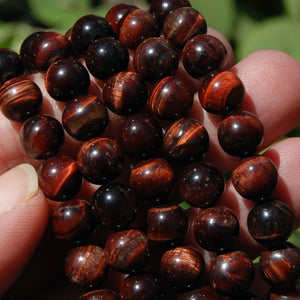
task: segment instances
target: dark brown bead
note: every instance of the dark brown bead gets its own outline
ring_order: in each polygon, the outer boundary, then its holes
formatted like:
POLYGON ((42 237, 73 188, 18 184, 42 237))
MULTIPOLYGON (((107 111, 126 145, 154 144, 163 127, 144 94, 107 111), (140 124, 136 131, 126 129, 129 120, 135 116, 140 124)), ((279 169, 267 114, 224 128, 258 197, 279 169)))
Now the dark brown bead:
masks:
POLYGON ((191 118, 183 118, 173 123, 171 127, 167 130, 164 136, 163 143, 163 148, 168 157, 177 161, 184 162, 191 162, 195 161, 200 160, 205 156, 208 151, 209 147, 209 136, 207 131, 205 127, 198 121, 191 118))
POLYGON ((62 126, 58 120, 51 116, 42 114, 29 118, 23 125, 21 129, 20 134, 21 142, 25 150, 30 157, 37 159, 46 159, 59 153, 64 143, 64 131, 62 126))
POLYGON ((80 199, 73 199, 62 203, 52 212, 51 217, 51 222, 54 233, 56 237, 63 240, 72 241, 78 241, 86 239, 93 230, 95 225, 93 217, 92 206, 87 201, 80 199))
POLYGON ((260 203, 255 205, 250 211, 247 219, 248 229, 252 237, 259 243, 271 246, 280 244, 284 242, 288 239, 291 234, 294 227, 294 216, 292 212, 287 205, 279 201, 275 200, 271 200, 266 202, 260 203))
POLYGON ((42 106, 43 101, 43 97, 40 88, 32 80, 25 78, 20 77, 16 77, 12 79, 5 82, 2 86, 0 90, 0 100, 1 110, 4 115, 9 119, 13 121, 19 122, 23 122, 34 115, 39 114, 42 106))
POLYGON ((149 239, 142 231, 134 229, 130 229, 132 230, 127 230, 113 233, 109 235, 106 241, 104 250, 108 264, 114 269, 122 273, 133 273, 145 267, 149 260, 149 239))
POLYGON ((183 80, 179 78, 172 76, 168 76, 157 83, 152 92, 150 98, 150 106, 153 112, 158 116, 163 119, 170 120, 176 120, 180 118, 188 115, 191 110, 193 103, 194 96, 187 83, 183 80))
POLYGON ((176 299, 177 300, 219 300, 219 297, 217 293, 211 287, 207 287, 205 286, 198 289, 192 290, 179 295, 176 299))
POLYGON ((40 187, 48 198, 55 201, 65 201, 70 199, 74 197, 79 191, 81 187, 82 181, 82 176, 79 170, 75 161, 69 157, 64 155, 59 155, 48 158, 40 167, 38 172, 39 182, 40 187))
POLYGON ((238 110, 240 108, 244 98, 245 92, 244 86, 241 80, 235 74, 230 71, 217 71, 209 74, 204 77, 201 82, 200 86, 198 90, 199 99, 202 106, 206 111, 212 114, 225 114, 234 111, 238 110))
POLYGON ((243 291, 247 291, 250 287, 253 281, 254 275, 254 269, 253 264, 251 260, 245 252, 239 251, 236 251, 228 253, 219 255, 212 259, 208 267, 208 278, 211 285, 214 290, 223 294, 234 294, 239 293, 243 291))
POLYGON ((200 278, 204 270, 204 261, 202 255, 195 249, 189 246, 182 246, 167 251, 162 255, 161 260, 161 272, 163 279, 173 286, 183 288, 189 288, 200 283, 200 278))
POLYGON ((267 300, 296 300, 300 299, 300 290, 295 287, 291 286, 293 287, 272 287, 269 292, 267 296, 267 300))
POLYGON ((258 201, 262 200, 271 196, 275 189, 277 185, 278 179, 278 172, 276 167, 270 159, 265 156, 261 155, 258 155, 243 159, 239 165, 232 171, 232 182, 235 188, 239 194, 246 198, 251 200, 258 201))
POLYGON ((162 30, 165 37, 174 45, 179 48, 183 47, 188 40, 195 35, 200 34, 205 34, 207 31, 207 25, 205 20, 203 16, 196 10, 191 7, 182 7, 174 10, 167 15, 164 21, 162 30))
POLYGON ((225 180, 223 175, 221 171, 215 167, 205 162, 198 162, 186 166, 179 177, 177 184, 178 197, 180 201, 185 201, 190 205, 202 208, 212 206, 217 203, 217 202, 223 193, 225 186, 225 180))
POLYGON ((209 251, 219 252, 230 251, 234 243, 237 239, 239 235, 239 222, 237 217, 234 212, 229 209, 225 207, 219 206, 215 206, 200 211, 194 220, 193 225, 193 232, 196 240, 201 247, 209 251))
POLYGON ((166 200, 164 199, 171 190, 173 186, 174 180, 174 173, 173 169, 169 163, 165 160, 160 158, 152 158, 145 160, 141 161, 135 164, 131 170, 130 175, 130 185, 134 192, 139 196, 147 199, 158 200, 166 200))
POLYGON ((64 128, 70 136, 77 140, 85 141, 100 136, 106 128, 109 122, 109 118, 107 109, 98 97, 90 94, 86 94, 79 96, 72 100, 68 101, 63 111, 62 118, 62 123, 64 128))
POLYGON ((228 300, 242 300, 240 299, 247 300, 262 300, 262 298, 250 291, 246 291, 244 292, 239 293, 232 295, 231 295, 227 298, 225 299, 228 300))
POLYGON ((71 283, 84 287, 90 287, 104 280, 106 276, 108 267, 103 249, 95 245, 87 245, 71 249, 68 253, 65 260, 65 272, 67 277, 71 283))
POLYGON ((142 109, 147 102, 148 96, 148 89, 146 84, 138 74, 134 72, 127 71, 123 71, 116 74, 111 77, 106 82, 103 88, 103 101, 108 108, 115 113, 121 115, 128 115, 132 114, 137 113, 142 109))
POLYGON ((140 9, 134 9, 125 14, 119 23, 118 34, 119 40, 122 44, 131 49, 135 49, 141 42, 148 38, 160 35, 154 16, 148 11, 140 9))
POLYGON ((244 157, 252 155, 257 151, 258 147, 261 143, 264 133, 264 128, 262 123, 256 116, 251 113, 244 111, 240 111, 231 113, 224 118, 218 125, 218 140, 223 150, 230 155, 235 156, 244 157))
POLYGON ((179 64, 179 60, 178 53, 174 46, 165 39, 161 37, 154 37, 148 39, 141 43, 139 45, 134 52, 133 61, 136 72, 141 75, 144 79, 148 81, 153 82, 157 81, 165 77, 174 75, 176 72, 179 64))
POLYGON ((102 289, 100 290, 94 290, 81 295, 79 300, 118 300, 120 299, 118 295, 113 291, 108 289, 102 289))
POLYGON ((78 152, 77 159, 78 166, 85 179, 93 183, 98 184, 102 184, 107 182, 112 181, 117 178, 120 174, 123 166, 123 155, 121 150, 118 144, 115 140, 108 138, 95 138, 85 142, 80 148, 78 152))

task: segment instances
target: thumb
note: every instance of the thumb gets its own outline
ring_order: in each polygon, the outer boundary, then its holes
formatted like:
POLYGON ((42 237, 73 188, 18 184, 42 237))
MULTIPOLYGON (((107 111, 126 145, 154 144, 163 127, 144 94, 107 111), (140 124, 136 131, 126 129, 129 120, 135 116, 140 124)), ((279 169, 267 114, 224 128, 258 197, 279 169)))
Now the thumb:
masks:
POLYGON ((0 176, 0 269, 0 298, 8 288, 16 279, 23 269, 39 241, 47 225, 49 212, 45 198, 38 186, 38 178, 35 170, 30 164, 21 164, 8 171, 0 176))

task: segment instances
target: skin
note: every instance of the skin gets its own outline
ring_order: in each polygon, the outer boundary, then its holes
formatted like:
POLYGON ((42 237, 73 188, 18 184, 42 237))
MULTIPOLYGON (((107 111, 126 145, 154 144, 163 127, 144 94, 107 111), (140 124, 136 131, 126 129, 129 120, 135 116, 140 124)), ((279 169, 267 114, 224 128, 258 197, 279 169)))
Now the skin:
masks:
MULTIPOLYGON (((299 169, 294 167, 300 165, 300 137, 289 138, 272 145, 277 140, 294 128, 300 123, 300 64, 292 57, 282 52, 274 50, 263 50, 253 53, 241 61, 235 64, 232 50, 227 40, 219 33, 209 28, 209 33, 222 40, 228 50, 228 60, 223 68, 230 69, 238 75, 245 85, 246 95, 242 108, 256 114, 264 124, 265 134, 260 150, 273 145, 264 154, 272 159, 278 169, 279 175, 279 182, 272 198, 288 203, 295 216, 296 229, 300 224, 300 217, 299 184, 300 176, 299 169)), ((65 280, 62 268, 65 254, 69 246, 56 239, 47 225, 51 211, 57 204, 45 198, 42 191, 39 189, 34 195, 8 212, 0 215, 0 297, 6 293, 7 299, 25 299, 29 294, 33 300, 44 299, 71 299, 79 296, 81 291, 77 288, 72 286, 65 280)), ((22 177, 9 169, 24 162, 31 163, 37 170, 41 162, 30 160, 19 142, 19 132, 21 125, 10 122, 0 113, 0 175, 0 213, 2 202, 22 197, 22 177)), ((229 180, 223 196, 218 204, 226 206, 233 210, 238 216, 242 228, 237 246, 254 258, 259 255, 261 248, 250 236, 247 230, 246 221, 248 213, 254 203, 241 197, 235 190, 229 180)), ((226 173, 237 165, 238 159, 225 154, 217 143, 216 128, 220 117, 209 115, 203 111, 195 96, 195 103, 192 113, 192 117, 199 119, 209 132, 211 143, 210 150, 205 160, 212 163, 226 173)), ((43 109, 43 113, 53 113, 59 120, 63 105, 45 96, 43 109)), ((63 153, 75 158, 79 143, 68 138, 63 153)), ((84 184, 79 196, 90 197, 95 189, 94 185, 84 184)), ((264 286, 260 278, 256 278, 254 290, 260 293, 264 286)), ((106 134, 110 136, 114 135, 114 124, 117 118, 113 117, 106 134)), ((34 78, 46 95, 42 75, 38 74, 34 78)), ((187 213, 191 219, 198 211, 194 209, 190 209, 187 213)), ((193 84, 197 84, 197 80, 192 80, 193 84)), ((210 254, 204 253, 206 259, 210 254)), ((191 243, 192 238, 187 236, 191 243)))

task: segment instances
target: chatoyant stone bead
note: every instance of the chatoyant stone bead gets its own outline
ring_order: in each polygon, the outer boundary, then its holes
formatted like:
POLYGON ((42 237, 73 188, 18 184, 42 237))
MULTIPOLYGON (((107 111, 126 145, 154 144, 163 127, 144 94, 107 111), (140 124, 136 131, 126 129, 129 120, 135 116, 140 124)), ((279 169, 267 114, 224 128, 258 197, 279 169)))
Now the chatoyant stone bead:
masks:
POLYGON ((117 73, 109 78, 104 85, 103 90, 103 101, 108 108, 115 113, 121 115, 127 115, 134 114, 140 112, 147 102, 148 96, 148 89, 146 84, 142 78, 135 72, 127 71, 123 71, 118 73, 117 73))
POLYGON ((69 241, 78 241, 85 240, 92 232, 95 226, 93 215, 92 207, 90 203, 85 200, 81 199, 73 199, 61 203, 58 207, 55 208, 51 215, 51 223, 55 236, 59 239, 69 241))
POLYGON ((185 201, 189 204, 196 207, 203 208, 212 206, 216 204, 223 193, 225 186, 225 181, 224 177, 222 173, 219 169, 212 165, 205 162, 197 162, 188 165, 184 168, 178 179, 177 184, 178 197, 180 201, 185 201))
POLYGON ((93 196, 94 211, 98 221, 103 227, 107 228, 118 229, 130 223, 133 219, 135 215, 135 198, 132 190, 123 184, 119 182, 111 182, 102 185, 96 190, 93 196))
POLYGON ((194 96, 189 86, 183 79, 173 76, 168 76, 159 81, 155 86, 151 94, 149 101, 150 106, 153 112, 159 117, 166 120, 176 120, 186 116, 190 113, 193 103, 194 96))
POLYGON ((118 300, 120 299, 118 295, 112 290, 108 289, 99 289, 101 290, 96 290, 90 291, 82 295, 81 295, 79 300, 118 300))
POLYGON ((196 240, 201 247, 209 251, 219 252, 230 251, 232 248, 239 235, 239 222, 237 217, 234 212, 227 208, 222 206, 216 206, 201 210, 194 220, 193 225, 193 232, 196 240))
POLYGON ((25 73, 25 68, 24 63, 22 59, 19 54, 12 50, 3 48, 0 48, 0 86, 10 79, 21 76, 25 73))
POLYGON ((239 251, 235 251, 224 254, 219 255, 212 259, 208 267, 208 279, 212 288, 217 292, 224 294, 230 295, 246 291, 249 289, 253 281, 254 275, 254 269, 253 264, 251 260, 245 252, 239 251))
POLYGON ((104 280, 107 274, 108 265, 105 257, 104 250, 98 246, 94 245, 84 245, 71 249, 67 254, 65 261, 65 272, 67 277, 71 283, 83 287, 90 287, 98 284, 104 280))
POLYGON ((130 229, 113 233, 109 235, 106 241, 104 250, 107 261, 110 266, 114 269, 122 273, 133 273, 138 271, 145 267, 149 260, 150 251, 149 250, 149 238, 142 231, 134 229, 130 229))
POLYGON ((212 114, 223 115, 236 110, 240 109, 242 103, 244 98, 245 92, 244 86, 242 82, 239 77, 230 71, 217 71, 210 73, 202 78, 198 91, 199 100, 202 106, 206 111, 212 114))
POLYGON ((162 277, 166 282, 172 286, 187 289, 191 287, 200 283, 200 278, 204 271, 204 261, 202 256, 197 250, 190 246, 181 246, 167 251, 162 255, 161 260, 161 271, 162 277))
POLYGON ((56 201, 65 201, 70 199, 74 197, 79 191, 81 187, 82 181, 82 176, 78 168, 76 161, 69 157, 65 155, 57 155, 52 157, 51 157, 44 161, 38 170, 39 184, 45 195, 50 199, 56 201))
POLYGON ((108 125, 109 119, 108 110, 102 102, 100 98, 91 94, 83 94, 67 102, 62 115, 62 123, 64 128, 68 134, 72 137, 77 140, 85 141, 93 138, 98 137, 102 134, 108 125))
POLYGON ((270 159, 263 155, 256 155, 243 159, 240 163, 232 172, 232 182, 235 188, 240 195, 244 197, 255 201, 259 201, 267 198, 272 195, 277 185, 278 179, 278 172, 276 167, 270 159))
POLYGON ((90 45, 95 41, 103 37, 114 37, 114 32, 109 22, 104 18, 100 16, 90 14, 83 16, 76 21, 72 27, 70 34, 71 43, 76 50, 79 54, 79 55, 83 55, 90 45))
POLYGON ((270 246, 279 245, 283 243, 288 239, 291 234, 294 227, 294 216, 292 212, 288 206, 282 202, 275 200, 270 200, 265 202, 257 204, 251 209, 248 215, 247 221, 248 227, 249 232, 254 239, 261 244, 270 246))
POLYGON ((160 242, 170 242, 175 243, 180 242, 183 238, 187 230, 188 226, 188 222, 187 217, 183 210, 180 206, 175 204, 169 205, 162 205, 153 207, 149 209, 147 216, 147 235, 150 240, 160 242))
POLYGON ((7 81, 1 86, 0 91, 0 105, 2 113, 9 119, 13 121, 19 122, 23 122, 34 115, 39 114, 42 106, 43 101, 43 97, 40 89, 38 85, 31 80, 27 78, 21 77, 16 77, 7 81))
POLYGON ((167 15, 163 23, 162 31, 164 36, 174 45, 179 48, 182 48, 187 41, 195 35, 200 34, 205 34, 207 31, 207 25, 205 20, 203 16, 198 11, 191 7, 181 7, 174 10, 167 15))
POLYGON ((88 48, 86 52, 85 59, 86 64, 87 68, 93 76, 104 81, 114 74, 121 71, 126 70, 129 62, 129 53, 126 47, 113 37, 104 37, 106 38, 101 38, 93 42, 88 48))
POLYGON ((119 127, 118 140, 120 146, 124 153, 128 154, 129 156, 144 159, 148 158, 152 155, 158 151, 162 144, 163 137, 163 133, 162 128, 160 124, 151 114, 147 113, 138 113, 127 117, 121 123, 119 127))
POLYGON ((118 32, 118 37, 120 42, 127 47, 131 49, 135 49, 141 42, 148 38, 160 35, 154 16, 148 11, 140 9, 135 9, 131 10, 123 16, 119 23, 118 32))
POLYGON ((78 152, 77 158, 77 162, 79 169, 83 175, 85 179, 92 183, 98 184, 102 184, 111 181, 115 180, 120 174, 122 170, 123 164, 123 154, 120 148, 118 143, 113 139, 108 138, 100 137, 98 138, 91 139, 82 144, 78 152))
POLYGON ((266 250, 262 251, 260 256, 259 265, 259 269, 264 279, 272 286, 277 286, 290 285, 295 284, 300 277, 300 249, 290 244, 288 244, 279 249, 278 248, 266 250))
POLYGON ((294 286, 289 286, 287 287, 272 287, 269 291, 267 296, 267 300, 295 300, 300 299, 300 292, 298 288, 294 286))
POLYGON ((147 273, 142 273, 135 275, 129 275, 121 282, 119 291, 120 299, 125 300, 147 300, 158 299, 156 300, 162 299, 163 291, 161 282, 159 278, 153 274, 147 273))
POLYGON ((34 116, 26 120, 22 127, 20 131, 20 136, 21 142, 25 150, 29 156, 35 159, 46 159, 59 153, 63 146, 65 137, 63 128, 60 122, 55 118, 49 115, 42 114, 40 115, 34 116))
POLYGON ((219 297, 217 293, 212 288, 207 286, 203 286, 203 287, 193 290, 181 294, 175 299, 178 300, 219 300, 219 297))
POLYGON ((182 118, 172 124, 165 133, 163 140, 163 149, 167 156, 172 159, 181 162, 192 162, 201 160, 205 156, 208 151, 209 147, 209 136, 207 131, 205 127, 198 121, 192 118, 186 117, 187 118, 182 118))
POLYGON ((136 195, 145 199, 149 199, 158 201, 160 200, 164 200, 172 189, 174 182, 174 172, 172 166, 165 160, 161 158, 149 158, 149 159, 138 162, 134 164, 130 172, 130 185, 136 195))
POLYGON ((47 69, 45 80, 45 84, 47 91, 51 97, 58 101, 65 102, 82 94, 86 92, 90 85, 90 79, 89 74, 85 67, 77 60, 73 59, 62 59, 55 62, 47 69))
POLYGON ((160 37, 154 37, 147 39, 140 44, 135 50, 133 58, 133 61, 136 72, 141 75, 143 79, 151 82, 155 82, 165 77, 174 75, 178 68, 179 63, 179 59, 178 52, 175 47, 164 38, 160 37))
POLYGON ((186 44, 183 49, 182 54, 182 60, 184 67, 188 74, 195 78, 199 78, 204 76, 211 72, 219 69, 226 58, 226 49, 223 43, 218 39, 210 35, 206 34, 198 34, 190 39, 186 44))
POLYGON ((263 125, 259 119, 253 114, 249 112, 243 111, 239 111, 237 112, 233 112, 228 115, 219 123, 217 131, 218 136, 218 140, 223 150, 230 155, 235 156, 244 157, 252 155, 257 151, 258 147, 261 143, 263 138, 264 133, 264 129, 263 125))

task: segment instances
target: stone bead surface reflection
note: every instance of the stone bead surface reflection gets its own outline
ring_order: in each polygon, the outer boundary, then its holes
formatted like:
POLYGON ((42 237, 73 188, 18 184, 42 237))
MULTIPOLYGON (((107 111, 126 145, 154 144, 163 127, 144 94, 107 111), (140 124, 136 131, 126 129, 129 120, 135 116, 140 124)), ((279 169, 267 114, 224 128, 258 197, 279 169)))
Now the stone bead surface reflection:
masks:
POLYGON ((189 291, 179 295, 176 299, 177 300, 219 300, 219 297, 217 293, 210 287, 207 287, 206 286, 193 290, 189 291))
POLYGON ((113 291, 108 289, 101 289, 99 290, 94 290, 81 295, 79 300, 118 300, 120 299, 118 295, 113 291))

